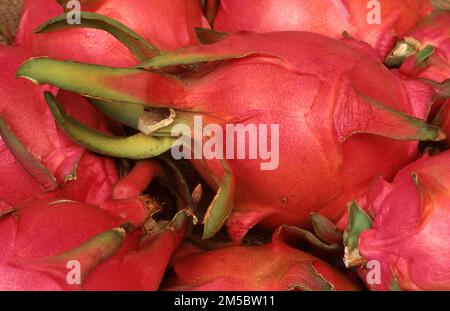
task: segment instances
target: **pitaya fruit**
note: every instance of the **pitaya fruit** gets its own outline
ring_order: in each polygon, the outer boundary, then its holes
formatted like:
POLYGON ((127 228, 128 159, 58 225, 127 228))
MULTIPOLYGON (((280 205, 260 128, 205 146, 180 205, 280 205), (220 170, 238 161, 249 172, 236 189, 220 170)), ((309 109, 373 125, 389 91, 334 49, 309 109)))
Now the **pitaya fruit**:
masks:
POLYGON ((62 199, 41 199, 28 202, 17 208, 16 212, 0 218, 1 245, 0 252, 1 290, 157 290, 172 253, 182 239, 190 214, 189 210, 180 211, 171 223, 158 229, 160 232, 147 232, 140 226, 127 231, 121 218, 115 217, 96 207, 62 199))
POLYGON ((196 189, 191 197, 183 188, 186 182, 175 170, 176 177, 155 161, 139 161, 128 175, 115 184, 112 199, 106 201, 97 207, 65 199, 55 192, 44 193, 18 206, 0 217, 0 269, 2 276, 0 283, 0 290, 156 290, 159 286, 172 253, 181 242, 188 225, 188 221, 201 196, 196 189), (173 183, 180 199, 178 207, 179 211, 170 224, 164 221, 156 222, 150 216, 159 211, 159 205, 149 197, 140 193, 148 187, 154 177, 173 183))
POLYGON ((303 235, 299 228, 287 226, 282 226, 275 231, 271 243, 263 246, 227 246, 207 251, 203 251, 189 244, 185 244, 174 256, 171 262, 173 274, 163 286, 171 290, 245 291, 252 290, 274 291, 311 290, 342 290, 349 291, 358 289, 357 285, 348 279, 334 268, 323 261, 293 246, 303 235))
POLYGON ((304 0, 267 0, 263 1, 253 0, 244 1, 234 0, 211 0, 207 12, 209 18, 213 17, 213 27, 218 31, 235 32, 243 30, 259 32, 286 31, 308 31, 336 38, 340 38, 344 32, 356 39, 364 41, 368 43, 377 50, 379 56, 384 60, 394 45, 397 38, 402 38, 412 28, 417 24, 420 18, 431 12, 431 7, 428 0, 338 0, 326 1, 304 0), (214 17, 214 10, 218 10, 214 17))
POLYGON ((440 82, 450 79, 450 11, 437 11, 423 19, 418 26, 409 32, 397 44, 387 59, 387 64, 391 66, 396 66, 401 65, 400 69, 403 73, 411 76, 425 78, 440 82))
MULTIPOLYGON (((159 49, 168 50, 190 45, 195 43, 194 27, 208 27, 208 24, 202 13, 199 1, 193 0, 154 0, 150 1, 134 0, 117 0, 83 1, 81 5, 81 11, 90 12, 89 19, 81 20, 82 24, 94 23, 98 29, 82 29, 77 27, 82 25, 70 25, 76 29, 58 31, 57 27, 40 28, 39 33, 32 33, 36 28, 49 19, 58 17, 64 12, 63 7, 66 1, 61 1, 63 6, 59 5, 55 0, 25 0, 21 20, 15 41, 15 45, 31 50, 35 55, 48 56, 62 60, 71 59, 79 61, 120 67, 136 65, 137 61, 133 54, 110 34, 101 29, 106 25, 106 31, 112 26, 102 21, 92 21, 92 13, 99 14, 112 18, 132 29, 141 37, 148 40, 152 43, 147 45, 149 54, 156 53, 159 49)), ((68 26, 64 16, 64 25, 68 26)))
POLYGON ((450 256, 449 229, 448 225, 450 220, 450 150, 435 156, 427 156, 402 169, 391 183, 379 179, 365 198, 356 203, 350 204, 347 230, 345 234, 346 252, 345 261, 348 266, 359 265, 369 263, 369 269, 362 268, 361 273, 372 289, 377 290, 399 289, 404 290, 450 290, 450 266, 448 262, 450 256))
MULTIPOLYGON (((45 102, 42 98, 44 90, 56 92, 56 88, 42 87, 37 87, 30 82, 15 79, 15 73, 21 64, 33 54, 18 48, 7 46, 0 46, 0 81, 2 86, 0 90, 0 131, 2 138, 0 145, 1 152, 0 161, 0 175, 4 182, 0 186, 0 200, 10 206, 15 205, 35 194, 45 190, 52 190, 60 186, 67 198, 98 205, 111 195, 111 187, 117 180, 117 172, 113 160, 100 156, 95 155, 69 140, 56 124, 45 102)), ((68 112, 93 127, 106 132, 108 128, 105 118, 81 96, 63 91, 58 94, 68 112)))
MULTIPOLYGON (((272 156, 259 161, 248 159, 251 140, 244 134, 246 159, 228 159, 229 167, 222 161, 201 159, 193 162, 203 176, 214 189, 219 189, 218 196, 204 218, 206 226, 204 238, 214 235, 229 215, 234 202, 234 208, 227 224, 230 236, 238 242, 257 222, 271 230, 283 224, 306 226, 313 211, 335 220, 343 215, 347 201, 366 193, 374 177, 382 175, 389 180, 402 167, 417 158, 417 140, 442 140, 445 136, 440 129, 424 123, 436 90, 424 83, 407 79, 385 68, 378 58, 367 54, 367 45, 351 41, 343 42, 320 35, 303 32, 276 32, 262 34, 244 33, 221 37, 218 43, 183 49, 159 55, 142 64, 143 68, 155 70, 176 65, 191 65, 192 72, 176 76, 142 69, 128 68, 120 69, 40 58, 31 60, 22 66, 17 74, 39 83, 47 83, 93 97, 117 102, 109 107, 116 110, 116 119, 122 119, 124 115, 134 116, 138 105, 174 108, 173 113, 179 113, 173 124, 148 133, 158 140, 153 149, 159 148, 159 152, 170 149, 175 138, 166 136, 176 124, 185 123, 192 127, 194 117, 203 116, 203 124, 279 125, 279 141, 275 130, 269 133, 266 148, 272 150, 272 156), (227 60, 220 63, 212 61, 227 60)), ((59 123, 72 138, 103 154, 140 158, 146 157, 150 146, 144 149, 134 141, 141 141, 142 133, 117 143, 111 139, 105 147, 85 139, 85 127, 69 119, 48 94, 47 99, 59 123), (118 147, 127 144, 127 149, 118 147)), ((145 132, 146 128, 137 124, 153 113, 151 109, 130 123, 145 132)))

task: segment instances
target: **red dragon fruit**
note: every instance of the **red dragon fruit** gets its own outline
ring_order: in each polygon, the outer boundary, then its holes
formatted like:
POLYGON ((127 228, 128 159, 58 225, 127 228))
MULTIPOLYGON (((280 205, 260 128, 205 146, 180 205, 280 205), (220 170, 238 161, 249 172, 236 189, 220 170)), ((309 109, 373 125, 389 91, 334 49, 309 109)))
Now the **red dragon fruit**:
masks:
POLYGON ((142 226, 126 231, 127 227, 122 227, 123 219, 115 217, 96 207, 62 199, 38 199, 19 206, 14 214, 6 215, 0 218, 0 245, 0 269, 2 276, 0 283, 0 290, 157 290, 172 253, 179 243, 184 233, 189 215, 189 211, 180 211, 171 223, 155 232, 146 233, 142 226))
MULTIPOLYGON (((14 205, 44 190, 52 190, 59 186, 68 198, 93 204, 99 204, 111 195, 112 184, 118 180, 114 160, 95 155, 74 143, 58 128, 45 102, 42 98, 44 89, 49 91, 50 87, 37 87, 31 83, 15 79, 15 73, 19 67, 31 54, 21 49, 7 46, 0 46, 0 79, 2 87, 0 91, 1 141, 0 177, 4 180, 0 187, 0 199, 7 206, 14 205)), ((100 114, 81 96, 63 91, 57 96, 64 102, 65 109, 90 126, 106 132, 107 124, 104 117, 100 114)))
POLYGON ((423 19, 418 26, 408 33, 396 46, 387 60, 387 64, 395 66, 402 62, 400 69, 403 73, 412 76, 426 78, 441 82, 450 78, 450 11, 437 11, 423 19))
MULTIPOLYGON (((139 161, 128 175, 115 184, 113 197, 101 204, 100 208, 66 199, 56 192, 47 192, 27 201, 0 217, 0 269, 2 276, 0 283, 0 290, 154 290, 158 288, 174 249, 178 246, 184 236, 192 210, 198 202, 199 196, 186 197, 186 193, 180 192, 182 200, 179 206, 180 210, 169 224, 155 221, 149 217, 158 211, 159 207, 150 197, 141 194, 155 177, 166 179, 169 175, 157 161, 139 161)), ((175 177, 175 185, 186 182, 175 177)))
MULTIPOLYGON (((171 107, 179 116, 174 124, 185 122, 190 126, 194 115, 203 116, 203 125, 214 123, 250 125, 279 125, 279 141, 275 130, 270 130, 266 148, 272 150, 272 157, 256 160, 248 159, 250 142, 246 134, 241 137, 247 159, 228 159, 229 167, 220 161, 199 160, 193 162, 212 187, 219 190, 214 202, 220 204, 209 210, 204 219, 206 226, 205 237, 210 237, 218 230, 234 207, 226 225, 233 240, 240 240, 250 228, 259 223, 270 229, 286 224, 303 226, 308 224, 311 212, 318 212, 334 220, 343 215, 347 201, 365 194, 374 178, 381 175, 389 180, 402 167, 417 158, 417 140, 442 140, 445 136, 441 130, 425 123, 435 89, 421 82, 407 79, 385 68, 378 59, 360 50, 361 43, 343 42, 320 35, 303 32, 276 32, 262 34, 244 33, 231 35, 214 44, 193 47, 159 55, 141 65, 148 69, 159 69, 176 65, 191 65, 192 72, 183 74, 179 79, 167 74, 133 68, 119 69, 39 58, 30 60, 17 73, 38 83, 48 83, 93 97, 121 102, 117 115, 119 119, 140 104, 155 107, 171 107), (218 63, 203 62, 225 60, 218 63)), ((132 141, 141 141, 142 133, 129 138, 127 150, 112 151, 109 144, 107 148, 86 141, 77 129, 80 125, 68 119, 48 95, 47 99, 59 123, 72 138, 82 142, 98 152, 110 155, 140 158, 147 156, 145 151, 132 141)), ((161 149, 165 143, 169 150, 173 144, 164 139, 155 145, 161 149)), ((159 137, 168 131, 166 127, 150 134, 159 137)))
POLYGON ((300 250, 293 245, 298 241, 301 230, 295 227, 283 226, 275 231, 271 243, 264 246, 228 246, 206 251, 202 251, 189 244, 185 244, 175 255, 171 263, 175 275, 170 277, 165 285, 172 290, 219 290, 223 291, 232 290, 244 291, 249 290, 281 291, 294 290, 358 290, 357 286, 334 268, 321 260, 300 250))
POLYGON ((209 4, 208 16, 215 16, 210 10, 218 10, 213 23, 215 29, 220 31, 233 32, 244 30, 259 32, 284 31, 308 31, 338 38, 345 32, 356 39, 365 41, 376 49, 380 57, 384 59, 395 44, 396 38, 401 38, 412 28, 417 24, 420 19, 432 10, 428 0, 338 0, 326 1, 304 0, 267 0, 263 1, 253 0, 246 1, 232 0, 211 0, 209 4))
MULTIPOLYGON (((14 44, 33 51, 36 55, 53 57, 59 59, 71 59, 84 62, 115 66, 131 66, 136 64, 136 60, 132 53, 111 35, 102 30, 96 29, 71 29, 64 31, 57 31, 49 33, 41 33, 33 34, 34 30, 44 22, 63 14, 63 7, 54 0, 26 0, 24 4, 21 22, 14 44)), ((199 1, 193 0, 154 0, 150 1, 134 0, 103 0, 101 1, 81 1, 81 10, 103 15, 114 19, 132 29, 139 35, 153 44, 147 46, 150 50, 154 47, 164 50, 177 48, 195 43, 194 27, 208 27, 208 24, 202 13, 199 1)), ((60 1, 63 5, 68 1, 60 1)), ((88 23, 82 19, 81 23, 88 23)))
POLYGON ((346 252, 345 262, 348 266, 364 264, 368 262, 368 266, 362 268, 361 273, 372 289, 379 290, 395 289, 406 290, 450 290, 450 268, 448 262, 450 256, 449 229, 448 224, 450 220, 450 152, 447 151, 436 156, 427 156, 402 169, 391 183, 379 179, 365 198, 360 201, 360 208, 356 202, 351 204, 347 230, 345 234, 346 252))

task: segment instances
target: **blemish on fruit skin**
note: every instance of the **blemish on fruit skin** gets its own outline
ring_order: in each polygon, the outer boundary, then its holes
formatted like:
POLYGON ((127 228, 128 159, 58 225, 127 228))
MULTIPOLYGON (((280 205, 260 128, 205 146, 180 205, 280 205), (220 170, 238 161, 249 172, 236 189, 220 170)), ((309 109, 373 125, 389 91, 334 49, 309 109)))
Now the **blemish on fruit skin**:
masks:
POLYGON ((281 203, 284 205, 286 205, 288 202, 289 201, 287 197, 282 197, 281 199, 281 203))
POLYGON ((406 54, 408 48, 408 44, 406 43, 404 43, 400 45, 397 50, 394 50, 393 55, 396 56, 401 56, 405 55, 405 52, 406 54))

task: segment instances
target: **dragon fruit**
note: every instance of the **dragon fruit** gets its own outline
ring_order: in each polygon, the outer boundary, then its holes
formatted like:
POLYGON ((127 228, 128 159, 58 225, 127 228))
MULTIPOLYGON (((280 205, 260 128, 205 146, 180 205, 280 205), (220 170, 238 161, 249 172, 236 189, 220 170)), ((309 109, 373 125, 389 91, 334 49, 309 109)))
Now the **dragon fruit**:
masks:
POLYGON ((427 156, 402 169, 391 184, 380 178, 366 197, 359 202, 350 204, 347 230, 345 234, 346 252, 345 261, 348 266, 359 265, 369 263, 370 267, 361 267, 361 273, 372 289, 377 290, 399 289, 404 290, 450 290, 450 271, 448 260, 450 255, 448 227, 449 220, 450 197, 449 193, 450 183, 450 152, 446 151, 436 156, 427 156))
MULTIPOLYGON (((204 159, 193 162, 202 175, 218 193, 212 206, 204 218, 206 238, 213 236, 228 217, 227 229, 234 241, 239 241, 251 227, 259 223, 266 228, 273 229, 283 224, 307 226, 311 212, 317 212, 336 221, 344 213, 347 202, 366 193, 373 179, 381 175, 389 180, 402 167, 417 158, 417 140, 440 140, 446 137, 442 131, 425 123, 432 99, 439 96, 434 88, 420 81, 409 80, 385 68, 378 58, 366 53, 368 47, 364 44, 347 40, 343 42, 320 35, 303 32, 276 32, 261 34, 247 33, 235 34, 219 38, 217 43, 184 49, 156 56, 140 66, 144 69, 128 68, 120 69, 40 58, 29 60, 17 73, 38 83, 47 83, 93 97, 121 103, 117 108, 116 117, 133 116, 137 105, 173 108, 179 115, 174 124, 186 122, 191 127, 193 116, 203 116, 203 124, 279 124, 279 156, 277 169, 263 170, 260 161, 248 159, 228 159, 224 162, 204 159), (182 64, 193 70, 178 77, 145 69, 160 69, 182 64)), ((69 119, 48 94, 47 99, 59 123, 69 136, 98 152, 110 155, 145 158, 152 145, 142 149, 142 133, 119 141, 108 140, 107 146, 88 141, 79 124, 69 119)), ((158 138, 153 149, 163 152, 173 147, 174 138, 163 137, 168 130, 165 126, 145 138, 158 138)), ((245 154, 249 154, 249 139, 245 136, 245 154)), ((277 145, 269 139, 268 143, 273 151, 277 145)), ((128 124, 139 124, 138 119, 128 124)))
MULTIPOLYGON (((93 204, 99 204, 111 195, 111 186, 118 180, 114 160, 95 155, 74 143, 58 128, 42 96, 43 92, 51 89, 54 93, 57 89, 46 87, 37 87, 31 83, 15 79, 15 73, 21 64, 33 54, 15 47, 0 46, 0 79, 2 86, 0 90, 1 142, 0 175, 2 179, 8 181, 1 184, 0 189, 0 200, 7 206, 13 206, 30 197, 45 190, 52 190, 59 187, 66 197, 72 199, 93 204)), ((57 95, 63 102, 66 109, 85 123, 93 127, 106 132, 108 128, 105 118, 100 114, 81 96, 62 91, 57 95)))
POLYGON ((336 38, 340 38, 344 32, 357 39, 365 41, 377 50, 379 56, 384 60, 394 45, 397 38, 402 38, 412 28, 417 24, 420 18, 431 12, 431 7, 428 0, 343 0, 325 1, 303 0, 270 0, 262 1, 252 0, 248 1, 230 0, 211 0, 209 6, 208 15, 213 17, 213 25, 215 30, 230 32, 235 32, 243 30, 259 32, 284 31, 309 31, 336 38), (217 9, 216 17, 210 12, 217 9))
POLYGON ((0 283, 0 290, 156 290, 159 286, 172 253, 181 242, 188 225, 188 221, 199 198, 186 198, 183 192, 178 193, 182 196, 180 210, 170 223, 156 222, 151 217, 160 207, 150 197, 141 194, 155 177, 163 178, 169 176, 156 161, 139 161, 127 176, 115 184, 112 198, 104 202, 98 207, 66 199, 56 192, 47 192, 16 206, 13 210, 0 217, 0 269, 2 276, 0 283))
POLYGON ((400 41, 399 41, 387 60, 387 64, 393 66, 401 64, 400 70, 404 73, 411 76, 431 79, 440 82, 450 79, 450 12, 446 11, 437 11, 423 19, 417 27, 412 30, 400 41))
POLYGON ((275 231, 271 243, 263 246, 228 246, 206 251, 202 251, 189 244, 185 244, 174 256, 171 262, 174 275, 168 278, 164 286, 173 290, 232 290, 236 291, 255 290, 277 291, 298 290, 358 290, 357 286, 334 268, 321 260, 294 247, 294 243, 302 236, 299 228, 287 226, 282 226, 275 231))
POLYGON ((186 228, 189 212, 183 210, 177 214, 172 222, 158 232, 147 233, 141 226, 127 232, 123 226, 123 219, 115 217, 96 207, 62 199, 38 199, 18 207, 16 213, 4 216, 0 220, 1 243, 0 260, 0 269, 2 276, 0 283, 0 290, 157 290, 172 253, 179 243, 186 228))
MULTIPOLYGON (((49 19, 57 17, 64 13, 63 7, 54 0, 25 0, 21 20, 15 41, 15 45, 31 50, 35 55, 48 56, 63 60, 70 59, 79 61, 120 67, 136 65, 136 59, 133 54, 110 34, 102 30, 96 29, 71 29, 59 32, 57 28, 45 30, 41 29, 38 33, 32 33, 36 28, 49 19)), ((154 0, 150 1, 134 0, 104 0, 100 1, 82 1, 80 10, 110 17, 132 29, 143 38, 148 40, 152 43, 147 46, 150 55, 159 50, 170 50, 195 43, 194 27, 208 27, 208 23, 203 16, 199 2, 195 0, 154 0)), ((100 25, 105 22, 96 23, 97 28, 103 29, 100 25)), ((82 23, 88 23, 87 20, 81 20, 82 23)), ((66 1, 60 1, 64 5, 66 1)))

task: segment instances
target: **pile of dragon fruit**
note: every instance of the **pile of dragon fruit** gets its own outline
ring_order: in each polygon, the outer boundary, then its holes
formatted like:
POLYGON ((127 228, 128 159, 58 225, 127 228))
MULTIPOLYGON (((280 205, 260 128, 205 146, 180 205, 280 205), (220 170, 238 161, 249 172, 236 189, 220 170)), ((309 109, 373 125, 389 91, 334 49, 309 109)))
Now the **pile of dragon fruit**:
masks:
POLYGON ((0 290, 206 290, 257 291, 450 290, 450 38, 450 0, 62 0, 24 0, 19 28, 8 44, 0 44, 0 290), (259 136, 250 135, 257 128, 259 136))

